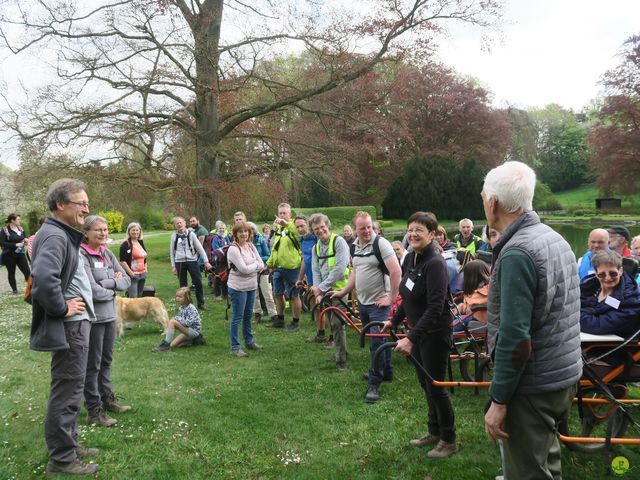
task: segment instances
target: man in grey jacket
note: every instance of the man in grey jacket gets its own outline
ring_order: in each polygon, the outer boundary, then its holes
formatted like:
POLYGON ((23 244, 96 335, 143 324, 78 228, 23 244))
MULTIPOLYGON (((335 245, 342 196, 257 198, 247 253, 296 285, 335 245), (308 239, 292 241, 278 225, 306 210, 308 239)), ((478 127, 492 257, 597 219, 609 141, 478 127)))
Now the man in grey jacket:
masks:
POLYGON ((79 457, 96 456, 99 450, 79 446, 77 421, 83 392, 91 323, 95 319, 90 285, 79 250, 83 235, 74 228, 84 223, 84 218, 89 212, 89 205, 84 183, 73 179, 59 179, 50 186, 46 196, 46 202, 52 214, 44 223, 37 235, 32 252, 32 287, 31 291, 32 319, 30 347, 35 350, 53 352, 51 364, 51 386, 45 423, 45 437, 49 454, 47 473, 81 474, 94 474, 97 470, 97 464, 82 462, 79 457))
POLYGON ((493 269, 489 287, 488 316, 488 346, 494 365, 494 375, 489 392, 491 402, 485 417, 485 429, 491 441, 501 440, 504 452, 504 477, 510 480, 553 479, 561 477, 560 447, 556 432, 557 425, 566 419, 582 371, 580 341, 580 291, 575 257, 568 243, 556 232, 542 223, 532 207, 536 178, 532 169, 521 162, 507 162, 487 173, 482 193, 485 214, 490 226, 501 232, 501 237, 493 250, 493 269))
POLYGON ((205 270, 211 270, 211 265, 207 259, 207 256, 203 247, 196 236, 195 233, 186 229, 186 223, 184 217, 176 217, 174 220, 176 231, 172 234, 170 242, 170 259, 173 273, 178 276, 180 288, 187 286, 187 271, 190 275, 194 286, 197 300, 197 308, 201 310, 205 310, 205 305, 201 274, 198 262, 199 257, 205 259, 204 264, 205 270))
MULTIPOLYGON (((350 272, 349 266, 350 254, 349 247, 345 239, 331 232, 331 223, 327 216, 321 213, 315 213, 309 219, 309 223, 318 240, 312 250, 312 266, 313 284, 311 288, 318 304, 328 292, 341 290, 347 283, 350 272)), ((334 341, 336 368, 340 373, 347 370, 346 361, 347 355, 345 327, 338 316, 332 313, 328 316, 334 341)), ((334 300, 333 305, 338 305, 338 299, 334 300)), ((318 335, 322 331, 319 326, 318 335)))

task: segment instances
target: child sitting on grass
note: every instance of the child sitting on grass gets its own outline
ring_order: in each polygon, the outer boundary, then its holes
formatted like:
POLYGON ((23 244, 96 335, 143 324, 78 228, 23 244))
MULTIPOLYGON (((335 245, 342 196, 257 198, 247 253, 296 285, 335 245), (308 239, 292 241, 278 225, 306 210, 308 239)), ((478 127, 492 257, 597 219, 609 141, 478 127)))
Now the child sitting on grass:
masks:
POLYGON ((172 347, 178 347, 188 345, 203 345, 206 343, 201 334, 201 319, 195 306, 192 304, 191 293, 189 287, 182 287, 177 290, 175 297, 176 302, 180 307, 178 315, 170 320, 165 337, 162 341, 159 346, 153 349, 154 352, 168 351, 172 347), (175 329, 178 329, 181 333, 174 340, 173 338, 175 329))

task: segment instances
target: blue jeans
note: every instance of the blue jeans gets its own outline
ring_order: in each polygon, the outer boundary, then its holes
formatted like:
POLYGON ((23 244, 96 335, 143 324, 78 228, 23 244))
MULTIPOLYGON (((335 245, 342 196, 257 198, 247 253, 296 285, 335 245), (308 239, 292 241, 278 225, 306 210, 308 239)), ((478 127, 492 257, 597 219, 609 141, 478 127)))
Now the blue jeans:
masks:
POLYGON ((231 349, 235 351, 240 349, 240 345, 238 335, 239 326, 242 321, 242 329, 245 345, 251 345, 255 343, 252 331, 252 321, 256 290, 248 291, 238 291, 229 287, 228 292, 231 303, 232 315, 230 327, 230 333, 231 349))
MULTIPOLYGON (((372 337, 370 340, 370 347, 371 365, 368 372, 369 378, 369 385, 379 385, 382 381, 382 375, 387 376, 391 376, 393 370, 391 362, 391 349, 386 349, 380 359, 380 364, 381 370, 376 371, 373 364, 374 355, 376 351, 386 340, 382 337, 372 337)), ((387 320, 391 311, 391 307, 378 308, 375 304, 369 305, 363 305, 358 301, 361 320, 363 327, 371 322, 383 322, 387 320)), ((369 333, 381 333, 380 329, 378 326, 370 328, 369 333)))

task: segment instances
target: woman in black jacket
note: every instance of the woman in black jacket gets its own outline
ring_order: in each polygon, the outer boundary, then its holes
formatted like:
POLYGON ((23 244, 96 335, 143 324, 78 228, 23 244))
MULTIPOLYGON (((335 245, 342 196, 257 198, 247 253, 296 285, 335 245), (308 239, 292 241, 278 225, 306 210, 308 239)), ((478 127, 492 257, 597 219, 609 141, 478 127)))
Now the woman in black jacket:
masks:
POLYGON ((6 265, 7 271, 8 281, 14 295, 18 295, 15 273, 18 266, 26 281, 30 274, 30 270, 26 255, 25 233, 21 226, 21 216, 13 213, 6 218, 6 226, 0 230, 0 245, 2 248, 2 263, 6 265))
MULTIPOLYGON (((395 350, 406 356, 412 354, 435 380, 444 381, 446 373, 448 357, 453 343, 452 334, 452 317, 448 304, 448 277, 446 264, 434 240, 437 230, 437 219, 432 213, 416 212, 408 220, 407 238, 412 251, 405 258, 403 265, 403 276, 400 286, 402 302, 391 321, 385 322, 385 329, 394 328, 406 318, 411 329, 409 334, 398 342, 395 350)), ((425 393, 428 406, 428 434, 409 443, 415 446, 436 445, 427 455, 431 458, 442 458, 450 456, 458 451, 452 403, 445 388, 434 386, 420 369, 416 369, 419 381, 425 393)))

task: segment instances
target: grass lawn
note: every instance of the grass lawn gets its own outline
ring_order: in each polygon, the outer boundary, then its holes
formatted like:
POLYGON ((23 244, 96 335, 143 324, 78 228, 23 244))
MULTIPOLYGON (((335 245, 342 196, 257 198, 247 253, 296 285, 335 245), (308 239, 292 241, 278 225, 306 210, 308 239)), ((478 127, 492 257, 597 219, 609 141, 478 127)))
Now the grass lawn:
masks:
MULTIPOLYGON (((150 352, 162 339, 157 326, 149 323, 125 333, 115 346, 113 378, 117 392, 135 411, 115 416, 120 423, 111 429, 84 426, 85 411, 81 412, 82 438, 88 446, 101 448, 99 478, 129 479, 422 479, 427 472, 433 480, 492 479, 500 472, 498 450, 485 438, 482 409, 485 395, 474 395, 471 389, 457 389, 453 398, 461 452, 446 460, 427 460, 425 450, 407 446, 408 440, 422 435, 426 429, 426 404, 412 367, 399 357, 394 357, 396 377, 392 384, 383 384, 381 401, 371 406, 362 403, 367 384, 360 378, 368 366, 368 350, 361 350, 354 332, 349 332, 349 372, 337 373, 331 358, 333 353, 303 341, 315 333, 311 320, 305 315, 300 333, 272 331, 261 324, 254 327, 255 339, 266 348, 242 360, 229 355, 228 325, 222 302, 216 302, 207 293, 208 311, 203 314, 203 332, 208 345, 162 353, 150 352)), ((48 456, 42 432, 48 392, 50 354, 28 350, 30 309, 20 298, 4 296, 0 299, 0 363, 4 366, 0 379, 0 479, 42 478, 48 456)), ((563 447, 563 479, 610 478, 607 468, 614 456, 625 455, 634 469, 625 478, 638 478, 640 455, 637 447, 617 447, 610 453, 592 455, 574 454, 563 447)), ((150 251, 150 271, 148 283, 154 284, 172 314, 177 310, 173 297, 177 283, 168 266, 168 234, 148 238, 146 243, 150 251)))
MULTIPOLYGON (((595 185, 583 185, 583 186, 554 194, 564 209, 582 209, 595 210, 595 199, 602 196, 595 185)), ((636 208, 640 206, 640 195, 622 196, 622 208, 636 208)), ((613 197, 619 197, 617 194, 613 197)))

